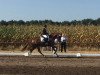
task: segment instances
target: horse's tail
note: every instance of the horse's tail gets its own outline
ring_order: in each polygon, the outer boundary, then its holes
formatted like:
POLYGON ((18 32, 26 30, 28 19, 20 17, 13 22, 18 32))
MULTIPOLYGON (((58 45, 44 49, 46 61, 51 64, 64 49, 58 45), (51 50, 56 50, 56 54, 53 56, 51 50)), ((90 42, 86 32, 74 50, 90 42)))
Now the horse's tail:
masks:
POLYGON ((21 51, 24 51, 28 45, 27 43, 22 49, 21 51))

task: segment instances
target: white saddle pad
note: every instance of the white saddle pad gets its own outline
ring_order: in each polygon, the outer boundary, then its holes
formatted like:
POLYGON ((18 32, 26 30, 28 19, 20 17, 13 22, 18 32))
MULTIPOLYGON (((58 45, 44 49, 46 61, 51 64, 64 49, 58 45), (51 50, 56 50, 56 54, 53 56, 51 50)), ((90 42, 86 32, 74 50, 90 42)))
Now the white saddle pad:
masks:
POLYGON ((40 37, 41 42, 44 42, 44 38, 42 37, 40 37))
POLYGON ((45 42, 44 39, 46 38, 50 38, 46 35, 42 35, 40 38, 41 42, 45 42))
POLYGON ((48 38, 48 36, 46 35, 41 35, 45 38, 48 38))

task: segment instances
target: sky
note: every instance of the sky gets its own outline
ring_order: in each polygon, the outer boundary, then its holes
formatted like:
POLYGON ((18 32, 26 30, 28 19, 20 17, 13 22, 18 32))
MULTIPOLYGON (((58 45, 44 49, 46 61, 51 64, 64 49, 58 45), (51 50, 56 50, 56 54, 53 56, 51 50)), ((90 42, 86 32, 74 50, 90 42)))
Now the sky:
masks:
POLYGON ((46 20, 61 21, 65 21, 80 20, 84 19, 89 18, 95 19, 100 18, 100 0, 0 0, 0 20, 7 20, 5 21, 14 20, 22 20, 26 21, 35 20, 46 20))

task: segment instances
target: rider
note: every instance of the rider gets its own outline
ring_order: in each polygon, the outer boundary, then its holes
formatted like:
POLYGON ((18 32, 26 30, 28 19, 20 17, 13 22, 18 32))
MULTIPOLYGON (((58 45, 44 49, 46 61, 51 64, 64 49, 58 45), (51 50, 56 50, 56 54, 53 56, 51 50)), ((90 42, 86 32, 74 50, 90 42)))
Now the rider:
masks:
POLYGON ((47 25, 44 25, 43 32, 42 30, 42 35, 49 35, 47 28, 47 25))
POLYGON ((44 27, 42 33, 43 42, 47 43, 49 39, 49 34, 47 29, 47 25, 44 25, 44 27))

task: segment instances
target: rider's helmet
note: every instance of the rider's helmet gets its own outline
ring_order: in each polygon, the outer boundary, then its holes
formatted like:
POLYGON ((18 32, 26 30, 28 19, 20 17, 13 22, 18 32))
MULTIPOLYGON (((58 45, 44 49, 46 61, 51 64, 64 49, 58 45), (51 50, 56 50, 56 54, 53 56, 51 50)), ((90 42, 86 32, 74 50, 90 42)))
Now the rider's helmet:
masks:
POLYGON ((47 25, 44 25, 45 28, 47 28, 47 25))

